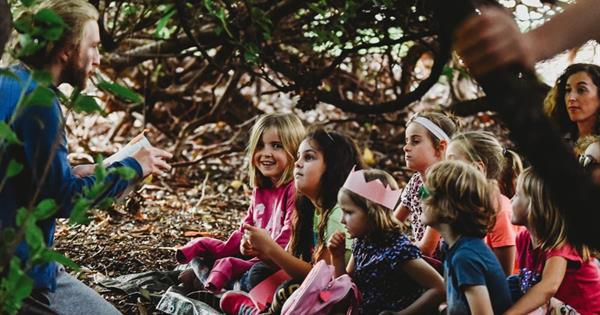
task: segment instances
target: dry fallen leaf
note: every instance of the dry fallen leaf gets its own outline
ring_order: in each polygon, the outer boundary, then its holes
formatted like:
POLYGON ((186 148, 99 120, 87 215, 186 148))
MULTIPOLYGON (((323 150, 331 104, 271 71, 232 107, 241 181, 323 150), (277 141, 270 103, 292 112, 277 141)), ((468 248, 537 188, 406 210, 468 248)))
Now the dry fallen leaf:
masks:
POLYGON ((374 166, 376 163, 375 157, 372 151, 367 147, 366 146, 363 152, 363 161, 369 166, 374 166))
POLYGON ((231 187, 236 190, 240 188, 243 184, 242 182, 238 180, 235 180, 230 183, 230 185, 231 187))
POLYGON ((185 237, 214 237, 214 235, 212 233, 203 231, 185 231, 184 234, 185 237))

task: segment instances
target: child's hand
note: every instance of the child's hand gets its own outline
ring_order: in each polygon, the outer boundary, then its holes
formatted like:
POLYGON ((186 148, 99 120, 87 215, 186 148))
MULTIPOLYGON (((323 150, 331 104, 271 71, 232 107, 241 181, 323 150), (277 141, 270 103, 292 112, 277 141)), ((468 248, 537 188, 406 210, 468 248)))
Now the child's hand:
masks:
POLYGON ((240 243, 240 250, 241 254, 245 256, 249 256, 253 257, 257 256, 257 252, 255 251, 253 247, 250 243, 248 239, 248 236, 245 234, 240 243))
POLYGON ((345 254, 345 234, 341 232, 337 231, 331 237, 327 245, 332 257, 343 257, 345 254))
POLYGON ((274 246, 279 246, 273 240, 266 230, 252 226, 252 225, 245 224, 244 227, 247 240, 250 245, 254 251, 255 256, 259 256, 268 257, 268 251, 274 246))

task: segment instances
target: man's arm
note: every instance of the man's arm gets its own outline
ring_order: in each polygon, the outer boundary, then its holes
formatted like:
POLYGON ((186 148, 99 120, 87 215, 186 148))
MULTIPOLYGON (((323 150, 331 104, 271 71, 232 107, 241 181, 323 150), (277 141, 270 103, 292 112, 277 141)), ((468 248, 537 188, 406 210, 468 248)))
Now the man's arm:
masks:
MULTIPOLYGON (((24 109, 14 122, 15 130, 23 143, 26 162, 32 173, 31 186, 26 189, 32 189, 30 197, 36 202, 46 198, 53 198, 60 207, 60 211, 56 216, 61 217, 68 217, 72 208, 76 196, 82 193, 85 187, 91 187, 95 181, 95 176, 76 177, 73 173, 67 158, 66 138, 60 108, 56 99, 51 106, 45 106, 31 105, 24 109)), ((125 190, 129 182, 121 179, 118 174, 111 174, 105 179, 109 186, 101 197, 115 196, 125 190)), ((141 165, 133 158, 129 158, 114 164, 114 167, 125 166, 133 168, 136 172, 139 179, 143 174, 141 165)))

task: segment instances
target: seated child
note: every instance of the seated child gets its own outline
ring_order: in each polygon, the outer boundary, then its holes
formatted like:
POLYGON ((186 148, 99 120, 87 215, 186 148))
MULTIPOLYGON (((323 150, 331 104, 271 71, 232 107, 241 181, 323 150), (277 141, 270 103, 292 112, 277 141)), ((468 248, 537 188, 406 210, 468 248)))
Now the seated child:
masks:
POLYGON ((351 238, 355 238, 352 250, 352 256, 347 266, 344 262, 345 246, 345 234, 338 232, 331 237, 328 247, 331 253, 336 277, 346 273, 350 274, 362 294, 362 301, 358 311, 362 314, 380 314, 383 310, 403 311, 402 314, 433 314, 444 298, 443 280, 439 273, 424 260, 420 251, 401 230, 400 224, 392 215, 400 197, 400 191, 396 182, 391 175, 383 171, 371 169, 363 171, 352 171, 338 195, 338 202, 343 211, 342 222, 346 227, 351 238))
POLYGON ((191 269, 182 272, 180 279, 188 289, 201 289, 205 288, 213 292, 219 292, 233 280, 237 279, 259 261, 252 249, 242 246, 242 240, 244 233, 244 225, 256 226, 265 229, 280 247, 287 246, 291 233, 291 219, 294 206, 295 192, 293 179, 294 156, 305 133, 302 123, 298 117, 292 114, 268 114, 259 118, 251 130, 248 149, 250 181, 254 186, 251 203, 241 228, 233 233, 226 242, 204 237, 193 240, 177 251, 176 258, 179 263, 187 263, 196 258, 202 259, 204 265, 208 265, 211 270, 206 279, 198 279, 198 275, 191 269))
POLYGON ((519 176, 516 194, 513 199, 513 223, 526 226, 527 230, 520 233, 517 239, 517 250, 520 269, 519 277, 521 296, 516 303, 504 314, 525 314, 547 306, 553 297, 569 305, 582 314, 600 314, 600 269, 592 257, 588 248, 584 246, 574 246, 570 244, 563 216, 553 200, 548 187, 532 169, 528 168, 519 176))
POLYGON ((461 161, 443 161, 432 166, 427 172, 423 191, 424 197, 423 223, 431 226, 441 234, 445 241, 444 275, 446 284, 447 308, 447 315, 470 314, 482 315, 501 314, 511 306, 511 298, 503 269, 495 256, 483 240, 490 226, 494 224, 495 204, 493 194, 496 184, 487 180, 483 174, 473 166, 461 161))

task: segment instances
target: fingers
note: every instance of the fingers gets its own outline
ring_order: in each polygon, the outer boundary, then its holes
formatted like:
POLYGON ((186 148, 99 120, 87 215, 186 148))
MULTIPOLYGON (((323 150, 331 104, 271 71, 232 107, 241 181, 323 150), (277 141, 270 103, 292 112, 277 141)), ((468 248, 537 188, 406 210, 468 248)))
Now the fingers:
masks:
POLYGON ((249 224, 244 224, 244 226, 243 226, 245 230, 252 232, 257 230, 258 228, 255 227, 249 224))
POLYGON ((328 243, 328 247, 333 248, 338 248, 344 246, 345 246, 345 237, 344 233, 342 233, 338 231, 339 232, 335 232, 331 237, 328 243))
POLYGON ((156 148, 154 147, 150 147, 149 149, 151 152, 153 156, 163 159, 168 159, 172 158, 173 155, 170 153, 161 149, 156 148))
POLYGON ((530 53, 527 46, 523 41, 525 40, 513 18, 508 12, 497 8, 483 8, 481 16, 475 16, 470 18, 458 28, 455 34, 455 49, 465 63, 476 76, 485 74, 497 68, 511 64, 517 63, 529 68, 529 58, 527 57, 530 53))
POLYGON ((134 158, 139 162, 143 169, 144 177, 148 175, 153 174, 163 175, 172 168, 165 160, 171 158, 172 154, 163 150, 152 147, 140 149, 135 155, 134 153, 134 158))

